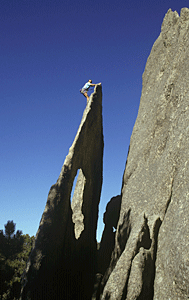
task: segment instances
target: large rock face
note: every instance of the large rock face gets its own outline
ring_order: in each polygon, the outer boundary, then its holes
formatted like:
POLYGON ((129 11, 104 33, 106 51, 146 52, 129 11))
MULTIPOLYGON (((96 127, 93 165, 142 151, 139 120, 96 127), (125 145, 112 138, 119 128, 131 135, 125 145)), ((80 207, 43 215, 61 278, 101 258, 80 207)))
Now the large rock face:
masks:
POLYGON ((102 131, 102 90, 100 84, 95 87, 94 93, 92 94, 84 112, 83 117, 74 141, 65 160, 59 177, 55 185, 51 187, 44 212, 41 220, 36 239, 35 246, 31 254, 25 273, 21 299, 41 300, 64 299, 89 299, 92 293, 97 262, 96 227, 97 229, 98 207, 100 197, 102 181, 103 134, 102 131), (72 205, 70 200, 73 183, 78 170, 80 169, 73 198, 72 205))
POLYGON ((110 265, 102 281, 101 289, 105 288, 101 295, 101 299, 122 300, 142 299, 167 300, 189 299, 189 293, 189 9, 183 8, 179 17, 177 12, 168 11, 164 19, 161 32, 153 47, 147 62, 143 78, 143 86, 141 100, 137 119, 132 134, 125 172, 123 177, 121 210, 116 235, 115 246, 110 265))
POLYGON ((130 147, 123 179, 121 196, 113 197, 107 207, 104 217, 105 227, 99 251, 97 255, 96 233, 98 210, 102 181, 102 162, 103 146, 102 123, 101 84, 97 86, 88 103, 75 139, 66 158, 60 175, 56 184, 51 188, 39 228, 35 245, 30 257, 25 274, 21 298, 31 300, 40 299, 48 300, 52 299, 135 300, 181 300, 189 299, 189 9, 183 8, 180 17, 177 12, 168 11, 164 19, 161 32, 153 47, 147 62, 143 78, 143 87, 138 115, 131 138, 130 147), (73 182, 78 170, 79 174, 72 202, 70 198, 73 182), (112 228, 117 228, 116 234, 112 228))

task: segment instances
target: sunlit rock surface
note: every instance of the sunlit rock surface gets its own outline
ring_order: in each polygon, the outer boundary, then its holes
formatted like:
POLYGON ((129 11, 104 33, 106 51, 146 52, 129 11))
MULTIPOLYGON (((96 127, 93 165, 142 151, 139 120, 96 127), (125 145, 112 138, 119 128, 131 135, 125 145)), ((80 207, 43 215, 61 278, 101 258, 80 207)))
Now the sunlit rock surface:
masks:
POLYGON ((110 265, 101 283, 101 289, 105 288, 101 295, 101 299, 121 300, 125 299, 129 300, 140 299, 168 300, 189 299, 189 293, 189 12, 188 8, 183 8, 180 15, 170 9, 165 16, 162 26, 160 35, 154 44, 143 75, 143 85, 140 105, 137 119, 132 133, 126 167, 123 178, 121 210, 115 240, 115 246, 110 265))
POLYGON ((77 135, 70 149, 57 182, 50 190, 45 210, 43 214, 37 236, 35 247, 30 257, 25 274, 21 299, 50 299, 135 300, 182 300, 189 299, 189 9, 183 8, 180 15, 176 12, 169 10, 164 18, 160 34, 153 47, 147 62, 143 77, 143 86, 138 116, 132 133, 125 171, 123 177, 121 195, 116 199, 112 198, 107 207, 104 219, 105 226, 99 252, 96 243, 96 233, 98 210, 102 181, 102 162, 103 146, 102 123, 101 84, 97 86, 86 107, 77 135), (73 183, 78 170, 78 178, 73 198, 71 203, 70 197, 73 183))
POLYGON ((73 143, 65 160, 59 177, 55 185, 51 187, 44 212, 42 216, 37 235, 35 245, 29 259, 23 281, 23 286, 21 295, 21 299, 42 299, 47 300, 58 299, 89 299, 92 293, 97 262, 96 228, 97 228, 98 211, 102 182, 103 139, 102 124, 102 89, 100 84, 95 87, 94 93, 90 97, 85 110, 77 133, 73 143), (74 180, 78 170, 80 170, 73 198, 72 205, 70 197, 74 180))

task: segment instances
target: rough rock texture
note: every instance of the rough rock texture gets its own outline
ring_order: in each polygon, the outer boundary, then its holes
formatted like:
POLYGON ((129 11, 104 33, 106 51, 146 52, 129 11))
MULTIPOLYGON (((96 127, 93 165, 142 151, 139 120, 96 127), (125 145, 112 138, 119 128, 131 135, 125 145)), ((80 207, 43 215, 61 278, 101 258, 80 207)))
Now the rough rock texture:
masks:
POLYGON ((117 195, 119 196, 112 197, 110 201, 108 203, 106 207, 106 210, 104 214, 103 221, 105 225, 102 236, 99 249, 98 248, 97 255, 97 271, 96 278, 94 286, 93 294, 91 300, 94 300, 99 299, 101 292, 101 282, 104 274, 110 263, 112 253, 114 249, 115 243, 115 229, 117 229, 117 225, 119 217, 120 210, 121 204, 121 195, 117 195))
POLYGON ((101 288, 104 289, 100 299, 123 300, 146 299, 167 300, 189 299, 189 9, 183 8, 179 17, 178 13, 169 10, 164 19, 160 35, 156 41, 149 56, 143 76, 143 86, 138 116, 132 133, 126 167, 123 178, 121 210, 116 235, 115 246, 110 265, 101 283, 101 288))
POLYGON ((103 221, 105 225, 100 244, 100 247, 98 251, 98 271, 100 274, 104 274, 110 263, 111 257, 111 255, 114 249, 115 243, 115 231, 113 230, 117 229, 117 225, 119 217, 121 202, 121 196, 119 195, 115 197, 112 197, 111 199, 106 206, 106 210, 104 214, 103 221))
POLYGON ((92 294, 97 262, 96 227, 97 229, 98 207, 100 197, 102 181, 103 134, 102 131, 102 93, 101 85, 97 85, 86 107, 76 136, 63 165, 60 175, 55 185, 51 187, 44 212, 42 216, 37 235, 35 245, 30 257, 24 277, 21 299, 42 299, 47 300, 58 299, 89 299, 92 294), (73 198, 72 209, 70 199, 74 179, 78 170, 80 170, 73 198))
POLYGON ((83 196, 84 189, 85 187, 86 179, 82 171, 82 169, 80 169, 79 172, 74 193, 71 204, 72 212, 72 219, 75 225, 74 227, 75 235, 76 239, 78 239, 84 229, 84 224, 83 219, 84 221, 84 216, 82 212, 83 196))

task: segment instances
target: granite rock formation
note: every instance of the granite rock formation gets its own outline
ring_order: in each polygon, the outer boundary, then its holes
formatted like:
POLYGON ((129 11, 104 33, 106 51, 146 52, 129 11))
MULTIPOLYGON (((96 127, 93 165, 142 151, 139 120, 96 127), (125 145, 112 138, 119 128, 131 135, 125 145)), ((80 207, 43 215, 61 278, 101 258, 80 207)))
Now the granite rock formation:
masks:
POLYGON ((99 299, 124 300, 144 299, 149 300, 168 300, 189 299, 189 9, 183 8, 179 16, 177 12, 170 9, 165 16, 159 37, 154 44, 147 62, 143 76, 143 85, 140 105, 137 118, 130 141, 130 147, 123 179, 121 195, 121 207, 115 240, 115 247, 111 259, 111 263, 102 280, 101 285, 102 292, 99 299))
POLYGON ((34 247, 29 259, 23 280, 23 286, 20 299, 36 300, 69 299, 90 299, 92 294, 97 262, 97 254, 96 233, 98 214, 98 206, 100 198, 102 182, 103 137, 102 126, 102 92, 101 83, 95 87, 94 93, 90 97, 85 110, 77 133, 74 141, 65 160, 59 177, 56 183, 51 187, 44 212, 41 219, 34 247), (70 199, 73 183, 78 170, 79 172, 72 203, 70 199))
POLYGON ((112 197, 110 201, 108 203, 106 207, 106 210, 104 214, 103 221, 105 225, 102 236, 100 244, 100 247, 98 251, 98 273, 103 274, 103 276, 110 263, 111 257, 111 255, 114 249, 115 243, 115 230, 117 229, 117 225, 119 217, 121 202, 121 197, 119 194, 118 196, 112 197))
POLYGON ((109 265, 110 264, 111 256, 115 246, 115 230, 117 229, 117 225, 119 217, 120 210, 121 204, 121 195, 117 195, 119 196, 112 197, 110 201, 108 203, 106 207, 106 210, 103 217, 103 221, 105 225, 102 236, 99 249, 98 248, 97 255, 97 270, 96 279, 94 287, 93 294, 91 300, 94 300, 99 299, 101 292, 101 283, 103 276, 109 265))
POLYGON ((24 278, 21 300, 79 299, 90 300, 184 300, 189 299, 189 116, 189 9, 183 8, 180 15, 170 9, 164 17, 161 32, 150 53, 143 76, 143 85, 140 105, 137 118, 130 141, 130 145, 122 185, 121 196, 112 198, 107 207, 104 216, 105 227, 101 242, 100 248, 97 252, 96 233, 98 210, 102 181, 102 159, 103 151, 101 85, 97 86, 88 103, 75 139, 66 158, 60 175, 57 182, 50 190, 46 206, 40 224, 34 248, 30 256, 24 278), (78 170, 78 177, 72 202, 70 198, 73 182, 78 170))

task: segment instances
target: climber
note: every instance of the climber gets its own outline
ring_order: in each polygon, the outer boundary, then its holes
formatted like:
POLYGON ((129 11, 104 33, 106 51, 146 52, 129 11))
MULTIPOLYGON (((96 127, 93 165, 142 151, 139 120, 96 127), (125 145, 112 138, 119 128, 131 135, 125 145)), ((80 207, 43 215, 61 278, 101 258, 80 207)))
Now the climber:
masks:
POLYGON ((85 82, 85 84, 80 91, 87 99, 88 102, 89 98, 89 97, 87 93, 90 87, 92 86, 96 86, 98 84, 92 84, 92 80, 90 78, 86 84, 85 82))

